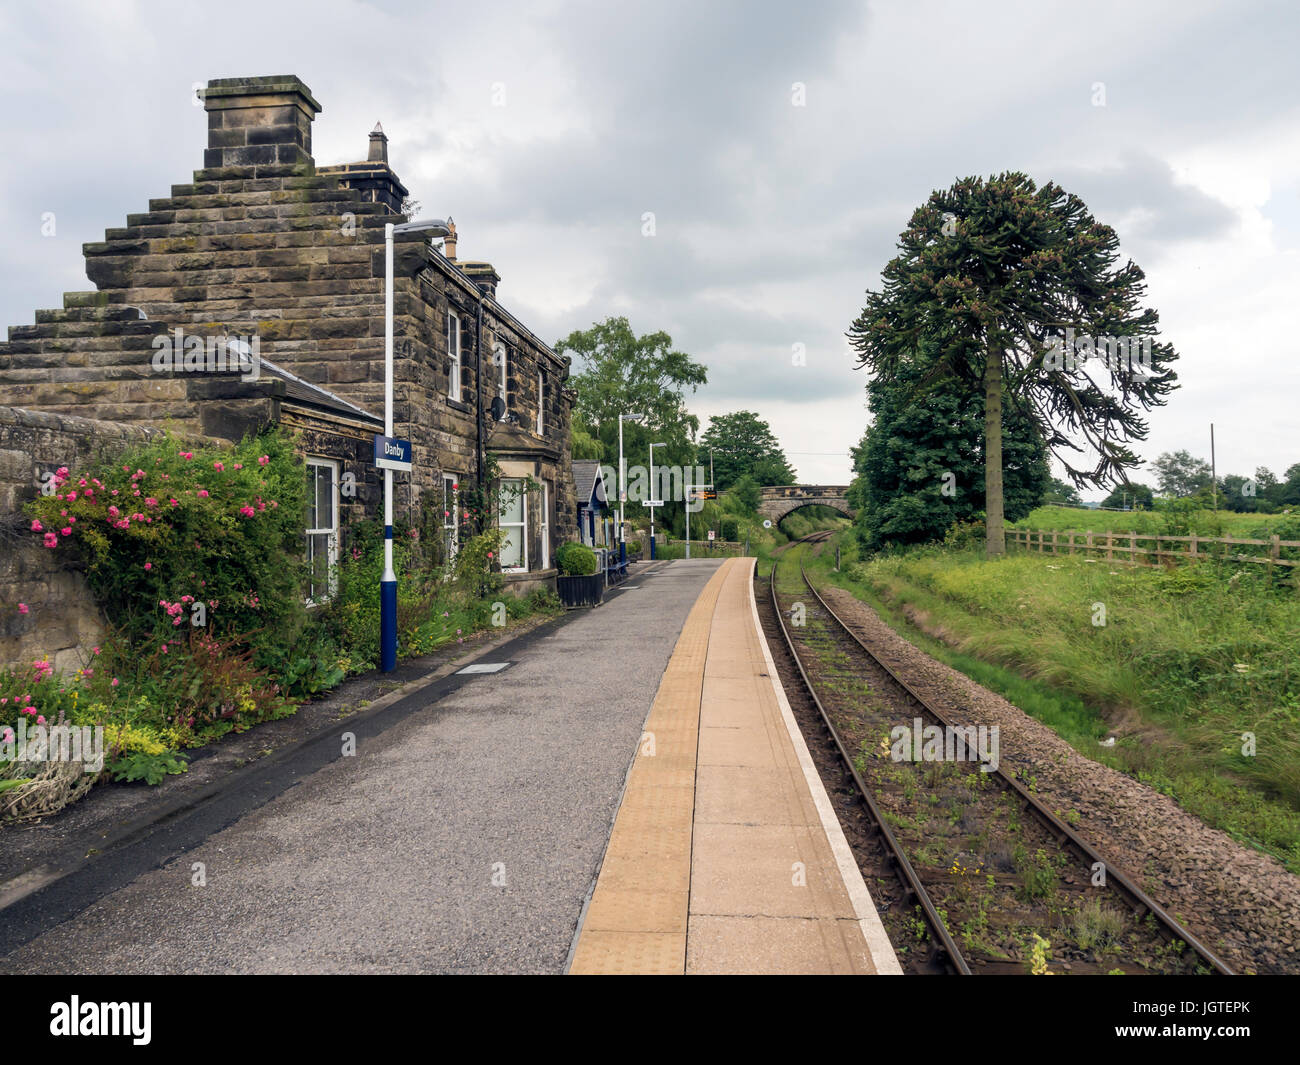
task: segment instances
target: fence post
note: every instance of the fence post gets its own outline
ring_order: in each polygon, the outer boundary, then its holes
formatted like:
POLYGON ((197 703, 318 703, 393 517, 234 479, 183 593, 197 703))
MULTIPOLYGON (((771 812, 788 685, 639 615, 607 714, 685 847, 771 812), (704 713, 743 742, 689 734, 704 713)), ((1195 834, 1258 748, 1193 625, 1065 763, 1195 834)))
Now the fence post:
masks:
POLYGON ((1268 567, 1270 581, 1272 580, 1276 563, 1280 558, 1280 534, 1274 533, 1270 538, 1271 542, 1270 549, 1270 557, 1268 567))
POLYGON ((1192 562, 1196 561, 1198 552, 1198 543, 1197 534, 1190 532, 1189 550, 1189 555, 1192 562))
POLYGON ((1130 549, 1129 556, 1131 564, 1135 567, 1137 566, 1136 557, 1136 541, 1137 537, 1136 532, 1131 530, 1129 535, 1130 543, 1130 549))
POLYGON ((1068 554, 1073 555, 1075 552, 1075 548, 1074 539, 1075 531, 1072 529, 1067 532, 1068 546, 1068 554))
POLYGON ((1085 532, 1085 558, 1089 557, 1093 549, 1093 533, 1090 529, 1085 532))
POLYGON ((1106 557, 1108 561, 1113 561, 1113 533, 1108 530, 1106 540, 1106 557))

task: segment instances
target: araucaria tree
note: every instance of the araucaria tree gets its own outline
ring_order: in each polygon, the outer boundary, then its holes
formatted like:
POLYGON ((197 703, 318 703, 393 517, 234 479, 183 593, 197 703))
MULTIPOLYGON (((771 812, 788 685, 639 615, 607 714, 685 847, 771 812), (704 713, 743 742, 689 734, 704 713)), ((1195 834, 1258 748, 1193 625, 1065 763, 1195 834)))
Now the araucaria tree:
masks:
POLYGON ((1051 182, 1040 189, 1023 173, 1008 173, 987 179, 969 177, 933 194, 915 211, 898 244, 899 254, 884 267, 880 292, 868 291, 865 306, 848 333, 859 359, 875 376, 892 381, 916 361, 922 342, 933 342, 938 352, 913 400, 924 403, 927 386, 982 389, 984 397, 986 547, 989 557, 1005 554, 1002 431, 1004 402, 1025 415, 1077 486, 1112 483, 1141 462, 1127 444, 1147 437, 1147 423, 1141 412, 1162 404, 1176 385, 1174 348, 1157 341, 1158 313, 1140 305, 1145 295, 1145 274, 1130 260, 1121 266, 1115 230, 1094 220, 1083 201, 1051 182), (1091 453, 1097 457, 1093 468, 1076 468, 1065 458, 1068 452, 1091 453))

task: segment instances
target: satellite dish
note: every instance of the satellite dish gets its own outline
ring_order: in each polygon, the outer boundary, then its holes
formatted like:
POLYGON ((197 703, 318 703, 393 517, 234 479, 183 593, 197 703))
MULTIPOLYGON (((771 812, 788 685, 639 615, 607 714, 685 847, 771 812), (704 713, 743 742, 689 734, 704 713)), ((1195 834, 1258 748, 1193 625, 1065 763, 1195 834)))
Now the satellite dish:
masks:
POLYGON ((506 405, 504 400, 499 395, 491 401, 490 411, 494 421, 501 421, 505 414, 506 410, 506 405))

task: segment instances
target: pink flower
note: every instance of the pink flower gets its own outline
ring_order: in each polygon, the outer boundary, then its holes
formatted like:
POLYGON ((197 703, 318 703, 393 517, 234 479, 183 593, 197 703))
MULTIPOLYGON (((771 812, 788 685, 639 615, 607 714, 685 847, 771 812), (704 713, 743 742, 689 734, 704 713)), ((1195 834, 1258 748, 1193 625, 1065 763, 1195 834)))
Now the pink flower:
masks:
POLYGON ((149 572, 152 568, 151 562, 146 562, 144 565, 144 569, 149 572))
POLYGON ((33 520, 31 527, 31 531, 36 532, 43 532, 43 526, 39 520, 33 520))
POLYGON ((252 506, 246 505, 240 508, 240 513, 244 516, 250 518, 254 517, 256 512, 252 506))
POLYGON ((38 715, 36 720, 38 725, 44 725, 46 722, 44 715, 38 715))
POLYGON ((193 460, 193 453, 191 452, 182 451, 179 454, 182 459, 189 460, 193 460))
POLYGON ((117 519, 120 515, 119 509, 115 505, 110 505, 107 511, 108 516, 113 519, 117 519))
POLYGON ((264 466, 268 464, 270 460, 268 455, 263 455, 259 457, 258 462, 260 466, 264 466))
POLYGON ((27 604, 23 603, 18 603, 18 609, 19 613, 25 615, 29 613, 29 608, 27 604))
POLYGON ((201 498, 205 498, 209 497, 209 492, 205 489, 201 489, 197 492, 197 496, 201 498))
POLYGON ((45 547, 49 548, 53 548, 57 546, 58 538, 56 534, 52 532, 48 532, 44 534, 43 542, 45 547))
POLYGON ((145 499, 146 505, 150 507, 154 507, 158 505, 158 499, 151 497, 146 497, 145 499))
POLYGON ((7 743, 12 743, 14 740, 14 733, 12 728, 6 728, 3 735, 3 741, 7 743))
POLYGON ((487 556, 488 560, 493 558, 493 553, 488 551, 487 556))
POLYGON ((161 648, 162 653, 168 653, 168 647, 166 643, 164 643, 161 648))
POLYGON ((92 648, 92 654, 97 656, 100 652, 101 648, 97 646, 92 648))
POLYGON ((225 467, 223 463, 219 461, 214 461, 213 466, 214 470, 220 472, 224 472, 225 467))
POLYGON ((68 501, 74 501, 77 497, 77 493, 74 491, 68 492, 66 497, 68 501))
POLYGON ((61 529, 61 534, 66 537, 71 535, 72 531, 71 526, 61 529))
POLYGON ((111 687, 117 687, 120 683, 119 678, 114 677, 111 682, 111 687))
POLYGON ((241 470, 244 468, 243 465, 244 464, 236 463, 232 466, 234 470, 241 470))

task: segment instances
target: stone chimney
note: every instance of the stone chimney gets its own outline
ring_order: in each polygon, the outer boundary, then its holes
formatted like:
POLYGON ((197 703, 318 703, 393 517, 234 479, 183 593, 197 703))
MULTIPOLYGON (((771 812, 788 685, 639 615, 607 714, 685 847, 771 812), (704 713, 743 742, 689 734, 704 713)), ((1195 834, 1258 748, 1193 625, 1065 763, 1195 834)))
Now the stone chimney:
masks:
POLYGON ((215 79, 199 92, 208 115, 209 129, 208 144, 204 159, 205 168, 281 165, 314 166, 311 151, 311 123, 321 107, 301 80, 292 75, 215 79))
POLYGON ((381 123, 377 122, 375 127, 369 135, 369 152, 367 161, 373 163, 388 164, 387 144, 388 140, 382 129, 381 123))
POLYGON ((400 214, 409 192, 389 166, 388 159, 388 139, 378 121, 370 134, 367 160, 360 162, 317 167, 317 174, 337 176, 342 186, 358 190, 367 201, 383 204, 391 214, 400 214))
POLYGON ((447 223, 450 230, 450 234, 444 238, 443 249, 443 253, 446 258, 453 261, 456 259, 457 244, 458 240, 454 220, 448 216, 447 223))
POLYGON ((491 263, 480 261, 461 261, 456 263, 461 269, 479 288, 483 294, 495 299, 500 277, 491 263))

